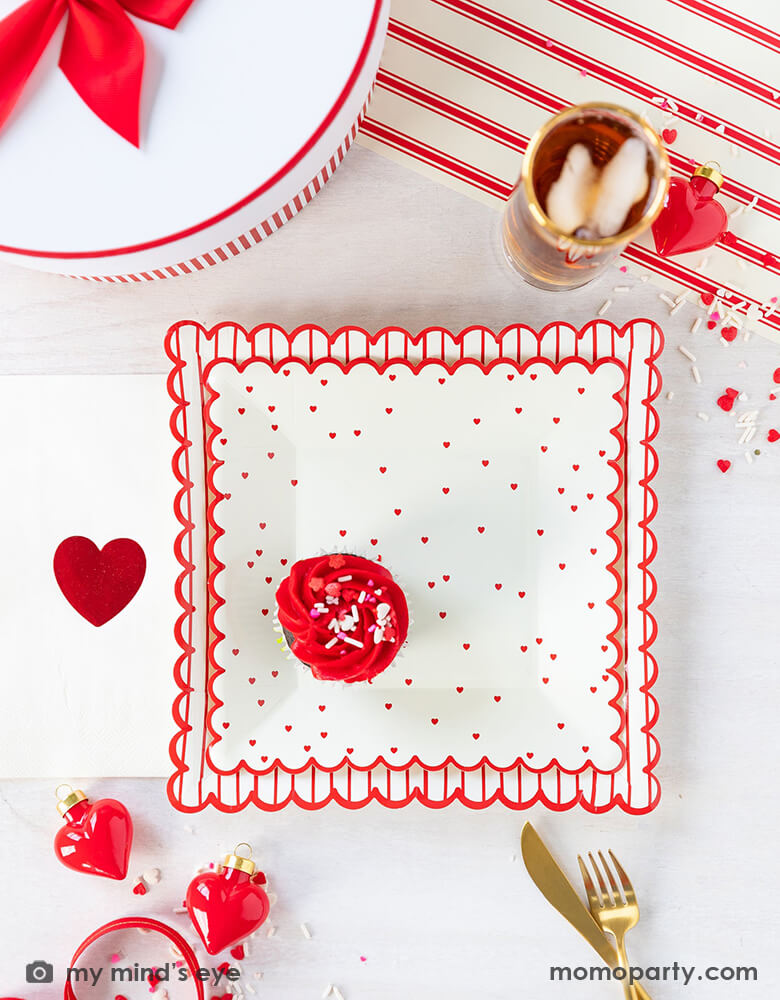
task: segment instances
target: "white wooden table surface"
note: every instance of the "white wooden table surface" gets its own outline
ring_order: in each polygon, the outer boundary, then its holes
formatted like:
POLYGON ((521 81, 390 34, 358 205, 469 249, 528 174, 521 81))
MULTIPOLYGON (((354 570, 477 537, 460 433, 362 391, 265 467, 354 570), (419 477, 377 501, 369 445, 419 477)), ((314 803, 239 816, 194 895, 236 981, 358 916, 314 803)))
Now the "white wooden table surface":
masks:
MULTIPOLYGON (((780 349, 756 336, 724 348, 712 334, 687 332, 697 309, 687 305, 673 319, 651 285, 640 285, 629 295, 610 294, 626 278, 615 271, 592 287, 561 296, 532 291, 501 268, 497 250, 496 217, 487 209, 357 147, 321 195, 296 219, 266 243, 239 258, 190 277, 141 285, 105 287, 6 267, 0 269, 0 373, 162 372, 166 367, 161 348, 164 331, 175 320, 301 323, 421 326, 435 322, 457 328, 475 321, 498 327, 520 319, 536 326, 555 317, 585 323, 608 296, 615 300, 607 318, 617 322, 643 315, 662 322, 668 342, 661 369, 675 400, 661 399, 657 600, 662 800, 651 816, 554 814, 535 808, 530 815, 574 878, 577 851, 612 846, 637 885, 643 917, 629 944, 636 965, 697 965, 692 983, 647 984, 651 997, 757 997, 775 984, 778 797, 776 747, 780 639, 778 521, 780 446, 766 443, 766 431, 780 420, 767 398, 780 349), (742 387, 761 410, 760 456, 748 466, 732 419, 714 406, 726 386, 742 387), (757 966, 759 985, 698 981, 706 966, 757 966), (704 383, 696 387, 679 343, 695 351, 704 383), (714 467, 721 456, 734 462, 727 476, 714 467)), ((72 875, 55 861, 50 842, 58 823, 50 781, 0 781, 0 992, 28 998, 55 996, 56 989, 25 984, 25 963, 46 958, 62 973, 77 943, 98 924, 125 913, 146 912, 186 928, 183 918, 172 916, 196 865, 217 858, 239 840, 253 841, 280 900, 273 917, 277 936, 260 939, 246 971, 265 973, 253 983, 259 999, 308 1000, 335 982, 347 1000, 494 1000, 578 996, 584 1000, 621 995, 617 984, 551 984, 550 965, 592 965, 596 956, 540 897, 517 858, 524 815, 501 807, 346 811, 334 806, 314 812, 179 815, 166 802, 163 780, 104 779, 89 791, 125 800, 135 817, 137 832, 131 874, 159 865, 164 880, 142 900, 127 885, 72 875), (314 937, 306 941, 298 927, 307 921, 314 937)), ((31 738, 46 739, 46 719, 30 719, 31 738)))

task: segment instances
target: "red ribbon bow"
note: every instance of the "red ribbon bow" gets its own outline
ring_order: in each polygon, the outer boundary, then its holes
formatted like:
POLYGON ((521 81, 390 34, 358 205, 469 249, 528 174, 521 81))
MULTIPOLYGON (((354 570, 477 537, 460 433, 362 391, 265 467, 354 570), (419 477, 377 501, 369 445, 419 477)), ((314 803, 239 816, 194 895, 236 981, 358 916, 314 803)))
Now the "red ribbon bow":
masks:
POLYGON ((60 67, 72 85, 92 111, 116 132, 134 145, 139 146, 139 110, 144 61, 144 42, 128 14, 174 30, 194 0, 29 0, 0 21, 0 129, 4 124, 17 102, 27 81, 63 17, 67 15, 67 24, 59 61, 60 67))

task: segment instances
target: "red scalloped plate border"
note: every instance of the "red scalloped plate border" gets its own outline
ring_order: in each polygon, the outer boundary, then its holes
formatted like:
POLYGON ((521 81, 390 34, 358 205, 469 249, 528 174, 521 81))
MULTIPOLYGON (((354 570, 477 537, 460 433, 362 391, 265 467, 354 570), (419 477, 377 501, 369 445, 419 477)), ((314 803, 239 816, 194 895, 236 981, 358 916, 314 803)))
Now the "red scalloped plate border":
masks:
MULTIPOLYGON (((655 362, 663 349, 663 333, 651 320, 635 320, 620 329, 604 321, 593 321, 577 331, 569 323, 551 323, 538 333, 516 323, 496 334, 484 327, 469 327, 456 334, 442 328, 428 328, 415 335, 396 327, 385 328, 372 335, 357 327, 343 327, 330 334, 316 326, 303 326, 290 333, 268 324, 248 331, 236 324, 222 323, 209 330, 197 323, 180 322, 169 329, 164 347, 173 367, 168 379, 168 391, 175 405, 169 426, 178 444, 173 457, 173 470, 180 487, 173 502, 176 516, 182 528, 175 541, 175 555, 183 569, 176 583, 176 596, 182 610, 174 631, 181 651, 174 670, 178 691, 172 711, 178 729, 169 747, 176 770, 167 783, 169 799, 177 809, 193 813, 211 804, 224 811, 238 811, 250 803, 272 812, 293 802, 305 809, 317 809, 332 801, 348 808, 359 808, 375 800, 393 809, 417 801, 436 809, 458 800, 471 808, 483 808, 498 800, 513 809, 528 808, 539 801, 555 811, 581 805, 590 812, 602 812, 617 806, 631 813, 645 813, 656 807, 661 792, 654 770, 661 752, 652 730, 658 719, 658 704, 650 691, 657 677, 657 665, 650 650, 658 629, 650 610, 657 588, 650 566, 658 547, 650 525, 657 511, 657 499, 650 485, 659 465, 652 443, 658 432, 658 416, 653 405, 662 385, 655 362), (521 759, 516 764, 520 790, 522 770, 539 780, 538 789, 531 797, 518 801, 504 793, 503 776, 511 768, 496 768, 485 759, 470 767, 462 767, 450 758, 434 769, 414 759, 402 765, 393 765, 381 758, 368 767, 354 764, 346 758, 337 766, 324 769, 314 759, 299 769, 288 769, 278 762, 261 771, 253 771, 244 761, 229 772, 218 772, 208 758, 205 736, 208 731, 212 742, 219 738, 211 726, 211 717, 219 704, 213 693, 213 682, 222 670, 213 658, 220 636, 212 617, 221 600, 214 585, 222 566, 217 561, 207 580, 211 598, 208 618, 213 637, 208 646, 210 708, 207 712, 200 772, 211 771, 221 789, 221 779, 234 778, 238 802, 229 805, 211 791, 196 805, 185 803, 175 787, 189 770, 179 745, 193 729, 189 722, 189 696, 194 690, 181 674, 184 666, 190 667, 194 648, 184 629, 191 624, 193 607, 185 595, 185 583, 191 583, 195 564, 184 555, 184 542, 190 542, 195 525, 190 515, 192 485, 186 459, 191 442, 180 424, 188 402, 176 383, 186 363, 180 352, 179 331, 191 326, 209 342, 225 329, 234 331, 234 345, 241 334, 254 351, 255 338, 260 331, 269 331, 287 341, 287 355, 275 360, 256 356, 241 363, 231 359, 242 370, 248 364, 262 360, 277 372, 287 364, 299 363, 312 372, 322 363, 336 363, 345 371, 356 364, 367 363, 380 370, 400 362, 415 368, 432 362, 451 372, 464 363, 473 363, 486 372, 499 363, 509 363, 520 372, 533 360, 546 362, 556 370, 573 359, 592 371, 597 364, 578 356, 553 361, 540 355, 523 363, 501 356, 485 363, 485 334, 500 348, 506 334, 522 331, 534 334, 540 347, 549 330, 575 332, 577 347, 591 329, 596 346, 596 324, 610 328, 614 352, 615 337, 633 336, 633 325, 639 322, 648 324, 658 345, 644 361, 649 368, 648 379, 653 388, 642 402, 646 409, 645 475, 640 484, 644 490, 644 558, 638 565, 645 581, 644 600, 638 607, 645 620, 644 636, 645 682, 638 689, 645 699, 647 721, 641 729, 647 740, 647 766, 642 769, 649 782, 648 804, 636 807, 615 791, 607 803, 598 806, 589 800, 578 779, 586 773, 609 775, 586 763, 580 771, 567 772, 553 761, 542 769, 534 769, 521 759), (432 332, 447 337, 451 346, 461 345, 461 359, 451 363, 425 356, 417 362, 386 355, 383 365, 365 356, 342 362, 329 353, 343 335, 362 334, 368 350, 389 334, 403 334, 406 353, 432 332), (313 799, 317 776, 330 775, 330 793, 314 801, 304 798, 293 789, 279 800, 276 780, 281 772, 292 778, 310 776, 313 799), (368 773, 379 766, 387 771, 387 793, 373 786, 358 802, 350 797, 352 773, 368 773), (325 336, 329 354, 315 361, 310 349, 310 362, 292 353, 292 344, 304 332, 325 336), (462 355, 463 338, 477 330, 482 333, 482 360, 462 355), (482 798, 474 799, 465 793, 465 775, 482 769, 482 798), (272 803, 258 797, 257 777, 274 775, 274 799, 272 803), (429 773, 442 772, 444 795, 438 799, 428 796, 429 773), (399 799, 390 794, 390 773, 406 774, 406 792, 399 799), (562 800, 561 773, 576 777, 576 794, 566 801, 562 800), (501 775, 500 787, 491 794, 486 794, 485 767, 501 775), (255 776, 255 786, 241 802, 240 784, 241 770, 255 776), (461 786, 447 790, 448 768, 455 767, 462 775, 461 786), (347 772, 347 797, 334 785, 334 777, 339 770, 347 772), (555 798, 543 788, 542 778, 557 775, 555 798), (422 768, 422 788, 410 780, 414 766, 422 768)), ((619 460, 625 455, 625 437, 617 436, 622 448, 615 465, 620 481, 610 498, 619 511, 618 520, 609 533, 618 544, 618 554, 608 567, 616 578, 617 589, 609 603, 617 615, 617 626, 609 638, 616 646, 623 615, 617 602, 623 582, 615 567, 623 557, 623 545, 614 532, 627 515, 615 499, 625 480, 619 460)), ((613 739, 622 747, 625 764, 628 736, 618 655, 617 664, 608 671, 618 678, 619 688, 614 700, 622 721, 613 739), (626 731, 626 745, 619 743, 622 732, 626 731)), ((214 534, 220 531, 213 518, 219 495, 208 505, 209 551, 213 555, 214 534)), ((199 371, 202 391, 211 364, 231 361, 228 357, 215 359, 199 371)), ((213 455, 208 454, 209 439, 205 440, 207 476, 213 475, 213 455)), ((206 426, 209 405, 201 397, 206 426)), ((628 400, 620 399, 625 423, 628 400)))

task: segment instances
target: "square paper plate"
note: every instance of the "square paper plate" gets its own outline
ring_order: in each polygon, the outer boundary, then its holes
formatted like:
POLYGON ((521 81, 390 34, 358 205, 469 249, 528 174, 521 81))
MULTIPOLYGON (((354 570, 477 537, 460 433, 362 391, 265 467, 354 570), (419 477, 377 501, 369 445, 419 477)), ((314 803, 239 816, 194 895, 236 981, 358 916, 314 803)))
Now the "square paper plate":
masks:
POLYGON ((402 330, 325 332, 311 326, 289 334, 271 325, 248 332, 230 323, 208 330, 189 322, 169 332, 176 474, 183 487, 177 495, 181 655, 170 798, 180 808, 279 808, 292 800, 311 809, 332 800, 355 808, 374 799, 394 807, 416 799, 435 807, 457 799, 477 808, 497 799, 519 809, 540 800, 552 807, 651 809, 657 801, 654 681, 652 579, 655 452, 660 329, 639 319, 622 330, 600 320, 579 331, 559 322, 538 333, 518 324, 497 334, 479 326, 455 335, 436 327, 414 336, 402 330), (282 650, 274 621, 274 592, 294 560, 325 551, 350 551, 386 563, 407 593, 414 621, 401 656, 370 684, 344 685, 319 682, 282 650))

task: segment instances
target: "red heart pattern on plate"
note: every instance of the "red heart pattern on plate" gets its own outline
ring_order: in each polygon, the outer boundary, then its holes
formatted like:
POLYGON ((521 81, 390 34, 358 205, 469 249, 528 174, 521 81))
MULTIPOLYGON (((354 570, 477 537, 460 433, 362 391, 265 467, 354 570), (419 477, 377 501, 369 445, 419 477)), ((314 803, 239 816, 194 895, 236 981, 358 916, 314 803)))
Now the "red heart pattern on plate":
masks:
MULTIPOLYGON (((348 507, 335 525, 329 525, 327 512, 319 531, 325 543, 339 549, 342 539, 344 551, 371 552, 377 561, 386 560, 405 586, 419 587, 431 598, 440 597, 436 605, 428 606, 420 595, 411 594, 414 616, 422 629, 427 614, 434 616, 445 643, 452 640, 459 654, 479 663, 481 638, 472 628, 463 629, 459 600, 468 579, 457 562, 457 544, 453 545, 447 518, 458 517, 459 505, 468 501, 468 488, 458 476, 466 464, 489 485, 485 489, 494 490, 496 477, 508 504, 522 510, 537 487, 522 477, 528 473, 525 464, 516 464, 513 475, 507 475, 506 461, 494 447, 501 438, 493 407, 463 413, 473 442, 467 448, 464 436, 453 422, 431 427, 427 437, 432 473, 429 490, 423 482, 419 496, 407 492, 404 454, 397 449, 398 434, 403 435, 408 404, 409 374, 399 375, 397 389, 376 393, 373 402, 390 437, 377 436, 380 431, 373 414, 366 406, 351 409, 353 420, 344 420, 338 402, 344 391, 341 374, 333 375, 326 387, 316 387, 316 394, 301 389, 302 372, 291 370, 290 391, 297 393, 309 426, 319 431, 317 447, 325 454, 364 456, 348 460, 356 468, 362 467, 371 484, 377 496, 386 498, 380 506, 370 506, 364 523, 351 517, 348 507), (400 568, 407 560, 399 559, 399 540, 413 540, 421 552, 420 559, 427 572, 413 571, 407 580, 400 568), (431 494, 449 507, 436 510, 431 494), (444 564, 442 555, 455 553, 455 559, 444 564), (353 417, 358 413, 362 424, 356 428, 353 417), (444 569, 454 570, 453 584, 444 569), (397 523, 403 535, 392 530, 397 523)), ((232 464, 246 451, 243 443, 248 437, 256 441, 259 455, 267 455, 263 445, 272 435, 267 422, 255 425, 255 404, 267 412, 268 387, 261 374, 254 380, 254 392, 240 429, 234 411, 232 424, 226 427, 231 456, 221 469, 216 484, 224 494, 231 492, 238 511, 244 495, 256 496, 260 484, 278 486, 281 506, 261 502, 252 508, 253 519, 247 526, 247 545, 255 569, 258 591, 267 607, 260 609, 264 618, 273 607, 274 588, 279 582, 278 567, 291 565, 297 554, 279 542, 285 531, 285 503, 294 506, 306 501, 307 491, 318 490, 317 475, 291 461, 289 446, 275 448, 273 462, 267 462, 265 469, 255 469, 244 462, 242 469, 232 464), (265 532, 262 548, 255 548, 260 538, 258 527, 265 532), (269 473, 267 467, 280 462, 279 472, 269 473)), ((614 475, 605 462, 596 460, 596 443, 575 453, 566 443, 569 438, 563 429, 570 421, 571 411, 551 401, 544 421, 538 419, 535 400, 527 395, 529 382, 536 382, 539 399, 549 392, 549 373, 540 371, 502 383, 509 394, 505 411, 515 429, 527 421, 533 435, 543 425, 555 440, 552 446, 536 440, 533 451, 544 466, 543 477, 549 477, 549 508, 543 507, 544 527, 531 522, 529 533, 538 549, 540 565, 546 563, 562 577, 583 573, 582 557, 560 551, 558 524, 564 510, 568 518, 584 519, 585 500, 603 495, 597 477, 614 475), (526 377, 536 373, 538 381, 526 377), (560 508, 552 505, 560 499, 560 508)), ((277 735, 269 739, 255 739, 254 746, 246 738, 246 726, 237 727, 235 739, 241 734, 242 751, 251 750, 255 763, 260 759, 259 750, 273 749, 268 759, 286 759, 286 746, 320 758, 333 741, 334 761, 348 743, 357 765, 363 760, 359 733, 344 725, 337 707, 327 698, 328 732, 311 725, 302 714, 287 715, 288 721, 280 723, 278 714, 258 711, 269 698, 249 702, 255 714, 257 730, 268 736, 268 725, 277 728, 277 735)), ((399 745, 399 723, 393 719, 408 720, 412 705, 429 691, 424 679, 415 673, 415 684, 408 676, 387 700, 379 694, 378 704, 387 720, 378 752, 387 753, 391 745, 403 760, 410 747, 399 745)), ((544 654, 547 669, 554 672, 539 681, 539 689, 560 687, 569 667, 554 630, 549 635, 517 635, 516 656, 530 649, 523 661, 534 671, 534 658, 544 654), (546 639, 554 653, 538 649, 546 639)), ((544 596, 529 588, 527 574, 518 574, 519 564, 510 565, 510 572, 504 577, 501 563, 502 576, 489 577, 488 585, 495 601, 511 601, 505 612, 511 616, 544 596)), ((470 524, 473 542, 475 557, 493 561, 504 544, 502 523, 496 521, 493 510, 487 505, 470 524)), ((462 704, 467 706, 467 715, 459 717, 464 738, 473 744, 485 745, 489 754, 491 735, 487 721, 472 712, 470 687, 459 684, 449 688, 449 698, 462 697, 462 704)), ((295 426, 289 397, 275 386, 276 443, 294 441, 295 426)), ((454 718, 446 700, 435 698, 435 688, 427 716, 429 732, 449 734, 454 718)), ((512 718, 517 698, 508 687, 501 695, 490 692, 489 701, 498 718, 512 718)), ((581 371, 569 390, 579 406, 592 407, 598 403, 598 392, 586 391, 581 371)), ((302 668, 292 660, 278 671, 277 689, 283 699, 289 698, 289 681, 302 668)), ((226 653, 238 649, 243 662, 252 643, 245 644, 237 634, 232 646, 230 632, 222 644, 226 653)), ((258 671, 255 687, 261 695, 271 692, 268 674, 258 671)), ((442 399, 451 391, 456 375, 441 386, 442 399)), ((564 738, 569 726, 559 731, 555 717, 550 722, 559 739, 564 738)), ((615 443, 606 433, 603 439, 613 456, 615 443)), ((572 738, 579 752, 583 736, 573 731, 572 738)), ((595 607, 604 608, 605 602, 591 602, 592 617, 596 617, 595 607)), ((426 440, 426 426, 421 426, 416 437, 426 440)), ((595 573, 604 572, 600 560, 594 560, 595 573)), ((211 414, 219 421, 218 399, 211 414)), ((598 667, 611 666, 611 653, 598 667)), ((213 720, 218 728, 222 721, 219 711, 213 720)), ((607 457, 606 449, 599 449, 599 459, 607 457)), ((270 705, 281 704, 276 693, 270 705)), ((417 665, 411 660, 408 666, 413 670, 417 665)), ((247 684, 245 669, 241 683, 247 684)))

